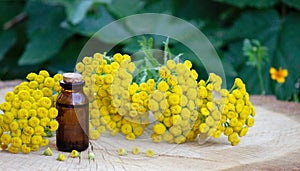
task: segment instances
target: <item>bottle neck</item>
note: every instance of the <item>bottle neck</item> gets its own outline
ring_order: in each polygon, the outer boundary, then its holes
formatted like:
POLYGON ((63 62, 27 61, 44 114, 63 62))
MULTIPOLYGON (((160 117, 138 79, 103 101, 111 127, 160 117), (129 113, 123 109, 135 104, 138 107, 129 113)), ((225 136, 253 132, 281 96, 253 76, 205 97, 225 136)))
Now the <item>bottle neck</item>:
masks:
POLYGON ((84 81, 77 83, 66 83, 63 81, 61 81, 60 84, 62 88, 62 92, 67 92, 72 93, 77 92, 81 92, 83 91, 84 81))

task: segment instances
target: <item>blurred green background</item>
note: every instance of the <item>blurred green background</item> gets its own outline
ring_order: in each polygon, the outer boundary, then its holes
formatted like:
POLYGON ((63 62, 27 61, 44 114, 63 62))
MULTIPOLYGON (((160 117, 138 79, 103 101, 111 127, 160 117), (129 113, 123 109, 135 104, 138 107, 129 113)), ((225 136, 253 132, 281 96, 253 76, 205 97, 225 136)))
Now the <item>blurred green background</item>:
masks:
MULTIPOLYGON (((263 94, 259 84, 259 79, 255 65, 248 65, 252 62, 243 49, 243 43, 245 39, 258 40, 260 44, 266 51, 261 62, 261 72, 265 94, 275 94, 277 98, 282 100, 299 101, 300 69, 299 71, 300 57, 300 0, 294 0, 0 0, 0 80, 24 79, 28 72, 36 72, 41 69, 46 69, 53 74, 58 72, 73 71, 78 55, 85 44, 93 34, 104 26, 116 20, 133 14, 148 13, 162 13, 175 16, 191 23, 203 32, 211 42, 217 51, 222 61, 226 74, 227 85, 231 86, 235 77, 241 77, 247 85, 248 91, 252 94, 263 94), (269 71, 271 67, 288 69, 289 74, 284 83, 280 84, 271 79, 269 71)), ((118 45, 110 53, 118 52, 132 54, 140 48, 138 41, 142 37, 135 37, 118 45)), ((192 62, 195 55, 177 41, 170 41, 170 51, 174 54, 184 53, 183 59, 190 59, 192 62)), ((165 37, 154 36, 153 47, 163 50, 165 37)), ((194 67, 199 72, 200 78, 206 79, 207 75, 201 63, 194 63, 194 67)))

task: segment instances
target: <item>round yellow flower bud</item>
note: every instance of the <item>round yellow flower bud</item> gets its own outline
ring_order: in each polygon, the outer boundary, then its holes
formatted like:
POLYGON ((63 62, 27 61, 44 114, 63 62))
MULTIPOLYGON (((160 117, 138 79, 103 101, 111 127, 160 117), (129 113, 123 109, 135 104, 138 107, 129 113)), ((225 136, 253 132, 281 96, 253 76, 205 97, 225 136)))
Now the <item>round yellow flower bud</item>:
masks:
POLYGON ((162 91, 160 92, 165 92, 169 89, 169 85, 164 81, 160 81, 158 84, 158 90, 162 91))
POLYGON ((153 128, 154 133, 159 134, 157 135, 162 135, 166 130, 166 128, 164 124, 160 123, 156 124, 155 124, 153 128))

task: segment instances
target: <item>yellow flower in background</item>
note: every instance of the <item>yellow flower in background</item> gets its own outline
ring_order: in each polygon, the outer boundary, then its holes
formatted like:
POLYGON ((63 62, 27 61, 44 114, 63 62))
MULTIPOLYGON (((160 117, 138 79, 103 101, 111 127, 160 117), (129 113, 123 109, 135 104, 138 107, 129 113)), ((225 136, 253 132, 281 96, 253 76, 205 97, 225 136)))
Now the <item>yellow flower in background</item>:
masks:
POLYGON ((279 83, 284 83, 285 81, 285 77, 289 76, 288 75, 288 70, 286 69, 282 69, 281 67, 277 70, 273 67, 271 67, 269 73, 270 71, 271 77, 272 79, 277 81, 279 83))

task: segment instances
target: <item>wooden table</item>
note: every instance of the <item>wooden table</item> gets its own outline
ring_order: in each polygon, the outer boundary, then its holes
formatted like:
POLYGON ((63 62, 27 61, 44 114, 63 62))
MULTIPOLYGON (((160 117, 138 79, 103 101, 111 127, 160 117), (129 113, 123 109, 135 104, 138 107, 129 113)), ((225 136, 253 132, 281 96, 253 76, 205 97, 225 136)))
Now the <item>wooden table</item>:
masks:
MULTIPOLYGON (((50 139, 50 146, 53 151, 53 156, 43 156, 41 154, 44 149, 40 149, 40 151, 28 154, 11 154, 5 151, 0 151, 0 170, 99 170, 230 170, 300 170, 300 104, 295 103, 278 101, 272 96, 251 96, 251 100, 256 107, 257 113, 254 127, 250 128, 246 137, 241 138, 241 142, 238 146, 232 147, 224 136, 218 139, 208 139, 203 145, 197 142, 187 143, 179 145, 163 143, 152 143, 150 139, 146 136, 133 141, 128 141, 121 135, 114 137, 105 135, 96 141, 91 141, 96 155, 95 161, 89 161, 87 151, 81 152, 81 159, 68 157, 70 153, 64 153, 67 158, 62 162, 55 160, 60 152, 55 149, 55 138, 50 139), (148 148, 154 149, 155 155, 151 158, 145 157, 145 150, 148 148), (121 147, 129 151, 127 156, 118 156, 118 149, 121 147), (142 153, 138 155, 133 155, 130 151, 134 146, 138 146, 142 153)), ((12 89, 11 84, 4 84, 0 82, 0 103, 3 102, 3 97, 7 91, 12 89)))

